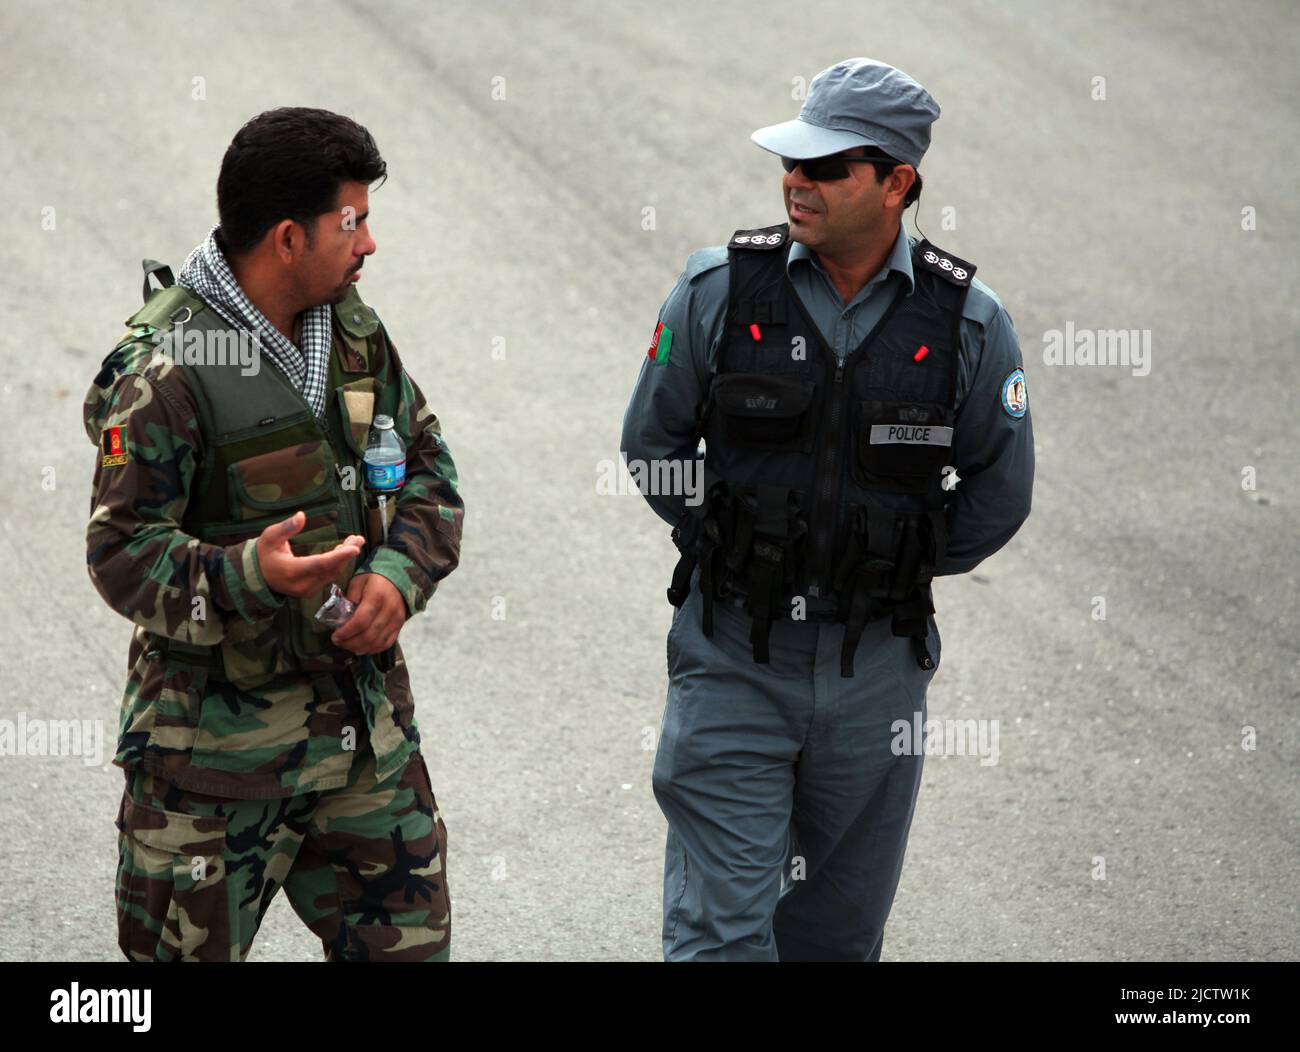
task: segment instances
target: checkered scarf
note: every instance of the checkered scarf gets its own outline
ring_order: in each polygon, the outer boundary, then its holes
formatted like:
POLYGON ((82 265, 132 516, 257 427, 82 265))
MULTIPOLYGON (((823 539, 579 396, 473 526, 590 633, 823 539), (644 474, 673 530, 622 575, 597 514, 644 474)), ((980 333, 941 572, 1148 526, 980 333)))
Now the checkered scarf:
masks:
POLYGON ((302 312, 301 350, 273 325, 251 301, 237 282, 217 242, 218 225, 213 227, 206 240, 191 252, 177 278, 178 283, 192 291, 235 327, 256 334, 260 347, 310 405, 318 418, 324 418, 330 353, 332 348, 331 309, 328 305, 314 306, 302 312))

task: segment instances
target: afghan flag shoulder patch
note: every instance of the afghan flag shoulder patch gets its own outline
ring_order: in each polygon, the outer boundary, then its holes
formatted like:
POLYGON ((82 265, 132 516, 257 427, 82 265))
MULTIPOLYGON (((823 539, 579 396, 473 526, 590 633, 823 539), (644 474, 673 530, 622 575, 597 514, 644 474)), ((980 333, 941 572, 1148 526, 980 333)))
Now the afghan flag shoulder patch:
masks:
POLYGON ((101 434, 102 466, 113 466, 125 464, 128 459, 126 429, 120 425, 102 429, 101 434))
POLYGON ((673 331, 660 320, 655 328, 651 343, 648 350, 647 355, 656 365, 666 365, 670 355, 673 337, 673 331))

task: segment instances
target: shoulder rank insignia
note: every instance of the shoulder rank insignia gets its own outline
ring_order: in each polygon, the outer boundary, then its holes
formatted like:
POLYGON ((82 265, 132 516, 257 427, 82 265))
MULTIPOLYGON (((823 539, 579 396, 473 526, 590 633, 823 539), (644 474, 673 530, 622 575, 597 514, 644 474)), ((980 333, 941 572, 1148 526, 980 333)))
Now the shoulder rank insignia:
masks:
POLYGON ((788 239, 788 224, 782 224, 774 226, 749 230, 737 230, 727 245, 727 249, 751 249, 768 250, 778 248, 784 245, 788 239))
POLYGON ((955 284, 965 286, 969 285, 976 270, 975 266, 936 247, 926 240, 922 240, 913 249, 913 261, 915 265, 932 272, 955 284))
POLYGON ((121 426, 102 428, 101 437, 102 465, 106 467, 125 464, 128 459, 126 430, 121 426))

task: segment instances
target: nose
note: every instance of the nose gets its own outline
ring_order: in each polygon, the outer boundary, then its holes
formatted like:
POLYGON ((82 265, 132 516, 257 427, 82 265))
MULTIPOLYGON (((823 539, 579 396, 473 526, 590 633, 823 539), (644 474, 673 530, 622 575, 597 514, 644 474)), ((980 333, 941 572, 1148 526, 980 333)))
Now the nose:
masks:
POLYGON ((787 189, 809 190, 815 188, 817 184, 805 176, 801 164, 792 171, 784 173, 783 182, 787 189))

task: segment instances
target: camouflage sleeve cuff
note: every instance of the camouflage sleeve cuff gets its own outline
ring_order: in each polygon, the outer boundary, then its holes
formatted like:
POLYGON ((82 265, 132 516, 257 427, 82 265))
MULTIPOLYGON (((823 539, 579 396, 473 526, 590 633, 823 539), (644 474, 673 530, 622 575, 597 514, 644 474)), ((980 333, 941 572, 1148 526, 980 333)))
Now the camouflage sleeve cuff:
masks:
POLYGON ((376 573, 390 581, 401 593, 406 603, 409 618, 423 611, 437 584, 430 581, 413 560, 395 549, 388 547, 378 547, 358 573, 376 573))
POLYGON ((256 537, 236 544, 226 547, 222 579, 225 604, 227 609, 249 622, 266 619, 284 604, 284 597, 272 592, 267 585, 261 570, 256 547, 256 537))

